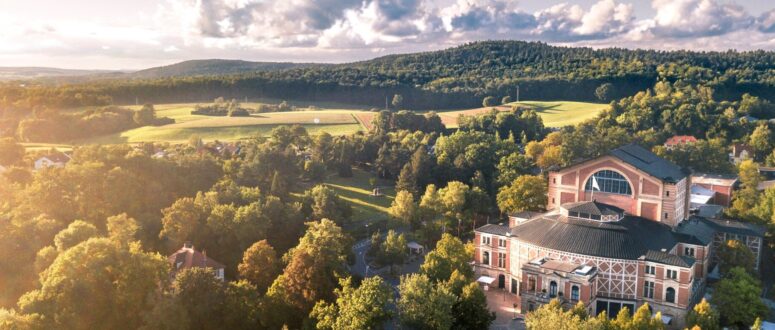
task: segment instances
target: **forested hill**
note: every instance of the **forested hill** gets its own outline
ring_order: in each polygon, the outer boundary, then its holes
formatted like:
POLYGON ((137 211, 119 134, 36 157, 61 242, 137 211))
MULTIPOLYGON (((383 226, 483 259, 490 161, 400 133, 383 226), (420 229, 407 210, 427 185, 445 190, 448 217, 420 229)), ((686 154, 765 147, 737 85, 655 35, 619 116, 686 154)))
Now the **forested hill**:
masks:
MULTIPOLYGON (((366 61, 334 65, 319 65, 281 70, 253 71, 232 75, 203 76, 137 80, 116 79, 60 88, 59 95, 80 91, 110 96, 115 103, 134 103, 136 96, 144 102, 206 101, 221 96, 229 98, 260 97, 315 101, 334 101, 377 106, 384 105, 385 98, 400 93, 404 98, 403 108, 412 109, 465 108, 479 105, 484 96, 516 96, 516 86, 519 85, 521 98, 535 100, 559 99, 585 101, 595 100, 595 89, 605 83, 612 83, 610 98, 620 98, 651 87, 659 79, 712 86, 718 99, 738 98, 743 92, 775 100, 775 52, 705 52, 575 48, 551 46, 543 43, 514 41, 487 41, 471 43, 440 51, 388 56, 366 61)), ((27 94, 40 92, 33 88, 27 88, 27 94)), ((185 64, 197 66, 197 61, 185 64)), ((50 87, 39 87, 50 91, 50 87)))
POLYGON ((148 79, 174 77, 180 77, 206 75, 215 76, 226 75, 243 74, 258 71, 267 71, 319 66, 318 64, 282 62, 254 62, 238 60, 210 59, 205 60, 194 60, 186 61, 166 66, 155 67, 126 74, 125 78, 139 78, 148 79))

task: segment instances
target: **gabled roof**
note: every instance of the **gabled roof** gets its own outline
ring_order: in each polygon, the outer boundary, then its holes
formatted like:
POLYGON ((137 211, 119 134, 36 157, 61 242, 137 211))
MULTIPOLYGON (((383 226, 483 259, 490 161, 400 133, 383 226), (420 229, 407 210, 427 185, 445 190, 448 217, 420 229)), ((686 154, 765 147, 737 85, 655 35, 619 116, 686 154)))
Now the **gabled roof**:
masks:
POLYGON ((208 257, 204 253, 197 251, 191 246, 185 246, 180 249, 168 257, 168 261, 172 264, 173 270, 176 272, 183 269, 194 268, 194 267, 220 269, 225 268, 225 266, 219 262, 208 257))
POLYGON ((624 213, 624 210, 615 206, 595 201, 580 201, 582 202, 568 203, 561 205, 562 208, 564 208, 570 212, 575 212, 588 214, 593 215, 619 215, 624 213))
POLYGON ((483 226, 476 229, 477 232, 502 236, 506 236, 510 233, 510 229, 507 226, 498 224, 488 224, 483 226))
POLYGON ((674 136, 669 138, 664 144, 666 146, 673 146, 681 144, 685 144, 697 142, 697 140, 694 136, 686 135, 676 135, 674 136))
POLYGON ((628 144, 615 149, 610 152, 611 155, 647 173, 652 176, 668 182, 678 182, 686 177, 687 173, 678 166, 635 144, 628 144))
MULTIPOLYGON (((635 144, 628 144, 615 149, 609 152, 609 156, 614 157, 652 176, 665 182, 675 183, 683 179, 688 176, 688 172, 683 170, 678 166, 635 144)), ((571 167, 600 158, 600 157, 593 158, 577 161, 568 166, 562 167, 554 167, 550 168, 551 172, 571 167)))
POLYGON ((45 155, 39 158, 46 158, 53 162, 60 163, 64 163, 68 162, 71 158, 67 155, 66 154, 61 152, 56 152, 58 153, 53 153, 51 154, 45 155))
POLYGON ((658 251, 649 250, 645 255, 645 260, 648 261, 680 267, 689 268, 693 266, 695 262, 695 259, 687 256, 680 256, 664 252, 658 251))
POLYGON ((680 242, 688 244, 706 246, 712 242, 716 231, 714 228, 704 221, 702 217, 693 216, 686 220, 681 222, 674 230, 676 232, 676 236, 680 242))

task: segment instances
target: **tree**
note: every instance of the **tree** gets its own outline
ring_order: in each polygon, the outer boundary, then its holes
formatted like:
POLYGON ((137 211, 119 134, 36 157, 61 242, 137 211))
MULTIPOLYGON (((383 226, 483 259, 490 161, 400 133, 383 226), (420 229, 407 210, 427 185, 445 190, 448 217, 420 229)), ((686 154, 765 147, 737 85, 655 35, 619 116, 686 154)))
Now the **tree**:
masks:
POLYGON ((495 320, 496 316, 494 312, 490 312, 487 306, 487 298, 478 283, 472 282, 462 288, 462 292, 453 307, 453 315, 455 315, 455 320, 452 327, 454 329, 488 329, 491 323, 495 320))
POLYGON ((302 197, 303 204, 312 219, 324 219, 322 218, 332 219, 338 223, 345 223, 349 221, 352 211, 350 204, 340 199, 336 192, 324 185, 318 185, 309 190, 307 190, 302 197))
POLYGON ((482 106, 484 107, 488 107, 497 106, 495 97, 491 96, 487 96, 483 99, 482 104, 482 106))
POLYGON ((420 274, 413 274, 402 277, 399 286, 400 297, 397 303, 401 323, 409 327, 417 329, 449 329, 453 326, 454 319, 452 315, 452 309, 456 299, 454 295, 443 285, 435 285, 427 276, 420 274))
POLYGON ((407 241, 405 235, 396 233, 394 230, 389 230, 380 250, 380 260, 384 263, 392 266, 398 264, 403 263, 408 253, 407 241))
POLYGON ((46 328, 86 329, 103 328, 137 328, 141 325, 143 316, 152 309, 153 299, 148 299, 159 293, 159 287, 167 282, 169 273, 167 261, 157 254, 141 252, 137 247, 123 248, 104 238, 91 238, 85 242, 70 248, 60 254, 53 263, 40 277, 40 289, 28 292, 19 301, 20 312, 27 314, 38 314, 42 316, 46 328))
POLYGON ((501 103, 503 105, 505 105, 512 102, 512 100, 511 96, 507 95, 502 98, 501 103))
POLYGON ((110 217, 107 220, 107 229, 109 238, 118 244, 125 246, 133 242, 137 242, 137 236, 140 230, 140 227, 135 219, 131 218, 125 213, 119 215, 110 217))
POLYGON ((702 330, 719 330, 720 328, 718 311, 717 313, 708 302, 703 298, 700 303, 696 304, 686 317, 686 323, 687 327, 691 328, 698 325, 702 330))
POLYGON ((226 293, 224 288, 224 284, 220 279, 216 278, 212 271, 204 268, 195 267, 184 270, 178 273, 173 284, 172 289, 175 303, 183 309, 188 320, 191 329, 212 329, 220 327, 225 310, 226 293))
POLYGON ((418 179, 414 171, 411 163, 408 163, 403 166, 399 175, 398 180, 396 184, 396 189, 400 191, 407 191, 412 194, 417 194, 419 190, 418 187, 418 179))
POLYGON ((528 329, 581 329, 584 322, 580 317, 569 312, 565 312, 562 307, 558 299, 552 299, 548 304, 544 304, 536 310, 530 313, 528 313, 525 319, 525 323, 528 329))
POLYGON ((271 328, 277 328, 285 324, 298 329, 303 321, 298 315, 307 316, 318 301, 322 300, 328 302, 333 301, 335 288, 346 273, 346 256, 350 247, 350 239, 332 220, 324 219, 320 221, 307 223, 308 229, 295 248, 286 256, 289 261, 282 274, 277 277, 267 292, 267 306, 272 306, 270 313, 278 314, 269 316, 271 328))
POLYGON ((351 277, 340 281, 341 289, 335 289, 336 301, 331 303, 320 301, 316 304, 309 317, 315 319, 317 323, 316 327, 321 330, 328 329, 332 330, 380 329, 385 321, 389 319, 392 314, 389 307, 393 294, 391 288, 378 276, 365 279, 358 288, 353 288, 351 277))
POLYGON ((421 266, 421 273, 425 275, 435 282, 448 280, 453 272, 457 271, 468 279, 472 279, 473 275, 473 271, 469 263, 473 258, 473 252, 459 239, 449 234, 445 233, 437 243, 435 248, 427 254, 424 262, 421 266))
POLYGON ((402 104, 404 99, 402 95, 398 94, 394 94, 394 95, 391 101, 391 105, 395 108, 397 111, 402 104))
POLYGON ((279 275, 280 269, 279 261, 275 251, 269 243, 264 239, 255 243, 245 251, 242 261, 238 266, 238 272, 241 278, 247 280, 256 287, 259 292, 265 292, 277 275, 279 275))
POLYGON ((153 104, 145 104, 141 109, 134 112, 133 117, 134 122, 139 126, 145 126, 154 124, 156 120, 156 113, 153 104))
POLYGON ((97 228, 93 225, 80 220, 76 220, 70 224, 67 228, 59 232, 54 238, 54 244, 56 247, 58 252, 62 252, 78 244, 98 235, 97 228))
POLYGON ((512 153, 502 158, 501 158, 497 167, 498 173, 497 181, 502 185, 507 185, 513 182, 520 176, 523 175, 530 174, 532 169, 535 165, 529 158, 522 154, 518 153, 512 153))
POLYGON ((7 137, 5 138, 0 138, 0 165, 7 167, 11 165, 19 164, 22 160, 25 154, 25 148, 21 144, 17 143, 14 138, 7 137))
POLYGON ((511 185, 502 187, 497 194, 497 202, 501 212, 506 213, 521 211, 539 211, 544 209, 547 202, 547 186, 544 178, 540 176, 524 175, 514 180, 511 185))
POLYGON ((760 298, 762 289, 761 290, 760 282, 753 277, 743 267, 736 267, 729 270, 722 280, 717 283, 711 302, 717 307, 723 324, 742 326, 745 327, 753 323, 757 317, 765 316, 767 308, 760 298))
POLYGON ((414 196, 409 192, 405 190, 400 190, 396 195, 395 199, 392 201, 391 206, 388 212, 392 218, 397 220, 404 225, 413 225, 416 218, 417 207, 414 201, 414 196))
POLYGON ((752 273, 754 271, 755 261, 755 257, 753 253, 745 244, 738 240, 727 240, 718 250, 719 264, 720 270, 722 274, 726 274, 731 268, 740 267, 752 273))
POLYGON ((610 101, 613 95, 613 88, 614 88, 613 84, 609 83, 604 83, 597 87, 595 91, 595 95, 600 101, 605 102, 610 101))
POLYGON ((749 145, 753 148, 756 155, 756 159, 761 160, 767 153, 772 151, 772 135, 769 128, 766 124, 759 124, 754 130, 751 134, 749 140, 749 145))

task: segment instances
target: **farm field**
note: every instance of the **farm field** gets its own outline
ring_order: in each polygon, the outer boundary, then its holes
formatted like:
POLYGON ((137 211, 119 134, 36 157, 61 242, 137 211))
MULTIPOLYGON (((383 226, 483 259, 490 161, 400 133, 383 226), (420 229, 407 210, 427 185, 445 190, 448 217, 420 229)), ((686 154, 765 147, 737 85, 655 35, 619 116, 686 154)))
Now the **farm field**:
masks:
MULTIPOLYGON (((143 127, 105 136, 76 141, 72 144, 105 144, 151 142, 185 142, 194 134, 205 140, 220 140, 224 141, 237 140, 259 135, 265 135, 278 125, 288 125, 299 124, 306 128, 311 135, 324 131, 334 135, 350 134, 362 130, 371 129, 371 121, 376 113, 357 108, 357 106, 340 104, 326 104, 314 105, 320 110, 311 110, 254 114, 249 117, 216 117, 190 114, 196 103, 184 103, 182 104, 161 104, 155 106, 158 116, 174 118, 177 123, 155 127, 143 127), (327 105, 333 108, 323 108, 327 105)), ((577 123, 592 118, 605 108, 608 104, 556 101, 524 101, 501 106, 460 110, 438 111, 443 123, 449 128, 458 128, 457 120, 459 115, 474 115, 488 112, 493 108, 503 111, 509 111, 512 105, 518 104, 535 108, 548 127, 560 127, 577 123)), ((245 107, 254 108, 262 103, 242 103, 245 107)), ((288 102, 293 105, 306 108, 310 104, 288 102)), ((29 146, 34 149, 47 146, 29 146)), ((139 105, 128 108, 138 109, 139 105)))
MULTIPOLYGON (((279 112, 255 114, 249 117, 221 117, 197 115, 190 114, 196 104, 168 104, 156 105, 157 116, 174 118, 176 123, 168 125, 153 127, 147 126, 105 136, 76 141, 74 144, 103 144, 153 142, 186 142, 190 136, 197 135, 206 140, 220 140, 225 141, 242 139, 252 136, 268 134, 274 128, 279 125, 289 125, 298 124, 306 128, 311 135, 324 131, 334 135, 350 134, 365 129, 355 117, 361 113, 371 114, 363 110, 343 109, 331 109, 306 111, 279 112)), ((245 107, 256 107, 257 103, 244 103, 245 107)))
POLYGON ((489 112, 491 108, 495 108, 499 111, 510 111, 512 105, 520 105, 534 108, 542 118, 546 127, 560 127, 570 125, 574 125, 587 119, 594 118, 597 114, 608 106, 608 104, 581 102, 559 101, 522 101, 520 102, 513 102, 506 105, 491 107, 487 107, 465 110, 439 112, 442 122, 449 128, 454 128, 458 127, 457 119, 460 114, 469 115, 474 115, 489 112))

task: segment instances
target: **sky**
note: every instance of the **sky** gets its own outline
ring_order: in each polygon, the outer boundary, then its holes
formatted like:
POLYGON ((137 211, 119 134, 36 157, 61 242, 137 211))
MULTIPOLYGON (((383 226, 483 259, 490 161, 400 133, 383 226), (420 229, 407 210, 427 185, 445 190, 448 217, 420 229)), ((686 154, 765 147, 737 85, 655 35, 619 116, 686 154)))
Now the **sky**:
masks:
POLYGON ((385 55, 442 49, 477 40, 530 40, 565 46, 614 47, 661 49, 720 50, 775 50, 775 0, 528 0, 516 1, 492 0, 126 0, 0 0, 0 66, 38 66, 80 69, 130 70, 170 64, 184 60, 215 58, 291 62, 351 62, 385 55))

